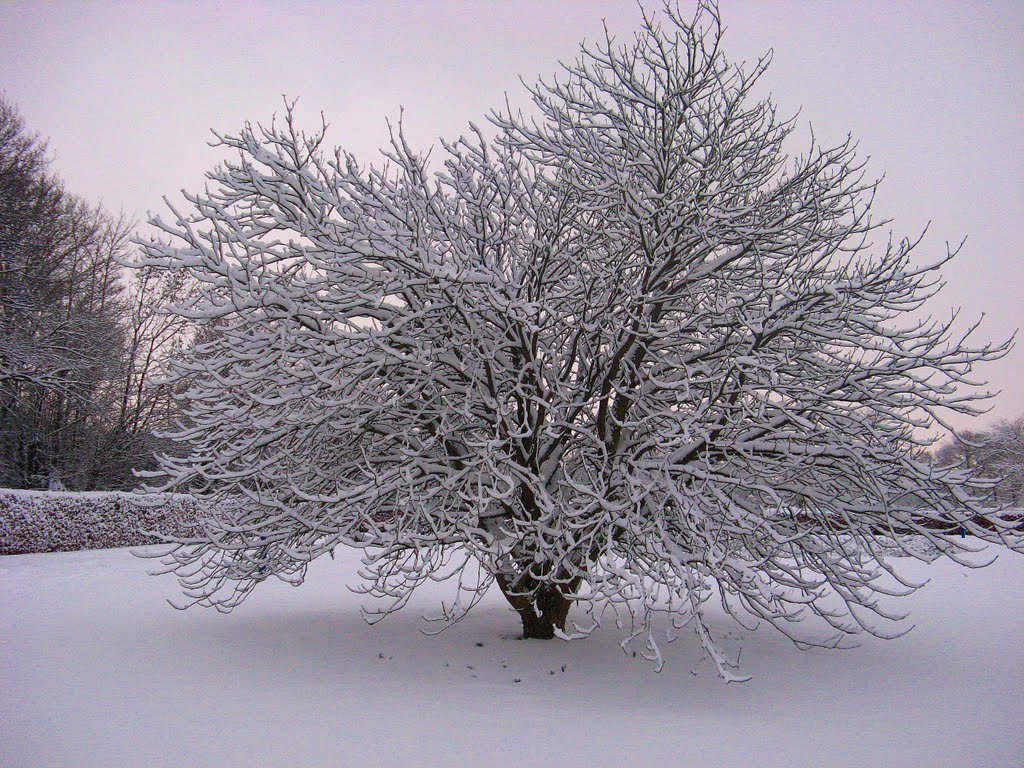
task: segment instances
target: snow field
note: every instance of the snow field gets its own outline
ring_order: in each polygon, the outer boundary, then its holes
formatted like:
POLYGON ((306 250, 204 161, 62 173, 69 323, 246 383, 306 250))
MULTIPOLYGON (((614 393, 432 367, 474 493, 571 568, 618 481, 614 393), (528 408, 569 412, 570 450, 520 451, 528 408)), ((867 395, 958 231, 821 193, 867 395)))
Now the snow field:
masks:
POLYGON ((699 665, 699 642, 688 633, 664 649, 667 663, 661 675, 639 657, 624 656, 618 645, 622 632, 608 626, 577 642, 517 640, 519 622, 495 590, 461 623, 434 638, 423 635, 421 614, 431 612, 448 592, 445 584, 426 586, 408 609, 371 628, 360 619, 358 598, 343 585, 356 582, 357 552, 314 562, 307 583, 296 590, 278 582, 262 585, 247 603, 228 616, 201 609, 174 611, 164 600, 178 594, 173 578, 147 576, 151 564, 123 549, 0 557, 0 681, 0 764, 12 768, 35 766, 326 766, 681 765, 704 766, 1012 766, 1021 758, 1019 715, 1024 672, 1018 658, 1024 618, 1019 586, 1024 576, 1024 558, 1006 553, 990 568, 967 572, 942 561, 929 566, 907 559, 903 567, 914 577, 932 576, 932 584, 899 604, 912 609, 918 627, 903 639, 886 642, 867 637, 858 649, 802 652, 772 630, 744 633, 712 609, 708 617, 730 648, 742 637, 744 670, 755 676, 748 684, 724 685, 708 661, 699 665))

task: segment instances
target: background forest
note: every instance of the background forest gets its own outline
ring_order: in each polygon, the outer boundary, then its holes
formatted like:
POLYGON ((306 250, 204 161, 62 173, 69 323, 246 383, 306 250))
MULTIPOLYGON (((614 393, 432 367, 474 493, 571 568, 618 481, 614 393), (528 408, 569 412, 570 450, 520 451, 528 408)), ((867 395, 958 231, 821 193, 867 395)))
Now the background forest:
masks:
POLYGON ((188 338, 181 319, 159 313, 159 307, 183 288, 173 277, 124 267, 132 252, 133 223, 71 194, 49 166, 46 142, 27 128, 15 106, 0 97, 0 487, 69 490, 125 489, 137 484, 132 471, 147 468, 160 441, 154 434, 169 423, 174 403, 167 388, 152 383, 163 361, 188 338))

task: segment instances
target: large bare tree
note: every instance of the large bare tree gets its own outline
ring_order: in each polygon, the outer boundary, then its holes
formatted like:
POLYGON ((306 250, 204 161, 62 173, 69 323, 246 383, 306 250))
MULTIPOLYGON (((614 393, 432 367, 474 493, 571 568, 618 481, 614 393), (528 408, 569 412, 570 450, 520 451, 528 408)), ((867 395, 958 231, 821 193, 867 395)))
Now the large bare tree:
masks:
POLYGON ((606 36, 553 79, 531 88, 534 112, 496 111, 486 132, 473 127, 428 162, 394 129, 384 165, 367 166, 295 128, 290 107, 283 121, 219 137, 234 158, 210 173, 208 190, 188 197, 188 209, 154 221, 169 240, 143 243, 150 267, 188 273, 199 291, 175 310, 210 329, 172 368, 187 400, 186 457, 166 458, 159 487, 189 488, 216 509, 201 535, 175 545, 166 560, 194 601, 230 610, 269 576, 300 582, 310 561, 343 545, 363 548, 367 591, 384 598, 382 614, 400 607, 425 580, 450 577, 458 585, 444 618, 457 620, 495 583, 518 613, 527 638, 582 633, 611 608, 660 660, 653 617, 662 612, 693 628, 723 677, 737 674, 704 622, 703 606, 712 596, 740 621, 753 616, 802 641, 830 644, 853 632, 891 633, 878 593, 900 586, 883 553, 917 535, 954 560, 978 538, 1019 546, 1019 538, 1003 520, 987 518, 963 470, 935 470, 922 457, 922 434, 951 412, 972 413, 979 399, 968 378, 975 365, 1003 354, 1006 344, 977 344, 917 311, 938 289, 943 253, 932 264, 915 257, 918 241, 892 240, 870 214, 875 189, 850 143, 786 153, 793 125, 752 92, 769 62, 738 66, 725 60, 716 8, 703 5, 689 21, 673 6, 645 17, 638 35, 625 45, 606 36), (566 629, 571 604, 600 608, 566 629), (829 633, 799 632, 803 617, 817 617, 829 633))

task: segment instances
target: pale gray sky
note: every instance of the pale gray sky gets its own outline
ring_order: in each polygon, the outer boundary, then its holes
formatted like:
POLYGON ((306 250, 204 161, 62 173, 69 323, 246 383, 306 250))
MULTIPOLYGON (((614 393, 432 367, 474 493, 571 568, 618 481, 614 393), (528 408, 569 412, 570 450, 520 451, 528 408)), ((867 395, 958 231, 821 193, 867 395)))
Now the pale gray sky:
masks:
MULTIPOLYGON (((203 175, 221 156, 207 145, 211 128, 231 132, 245 121, 266 121, 281 108, 283 94, 299 98, 299 121, 314 127, 322 110, 331 126, 327 139, 369 160, 385 141, 385 120, 405 108, 405 127, 414 143, 425 150, 439 136, 456 136, 509 94, 512 102, 527 105, 517 75, 529 80, 555 72, 558 59, 573 57, 578 41, 600 35, 602 18, 614 33, 626 36, 639 20, 634 0, 374 2, 10 2, 0 2, 0 87, 20 108, 30 127, 49 137, 55 166, 72 192, 140 219, 162 207, 161 196, 202 186, 203 175)), ((933 308, 939 315, 958 305, 970 319, 986 312, 984 333, 993 340, 1008 337, 1024 318, 1024 2, 758 2, 721 0, 727 54, 734 60, 752 59, 772 48, 775 60, 764 81, 785 114, 798 110, 823 142, 840 140, 848 131, 858 138, 872 175, 887 175, 876 205, 877 214, 893 218, 897 235, 912 235, 933 221, 921 256, 943 254, 946 241, 969 237, 961 257, 945 270, 949 285, 933 308)), ((1024 343, 982 373, 1001 394, 983 423, 1024 412, 1024 348, 1024 343)))

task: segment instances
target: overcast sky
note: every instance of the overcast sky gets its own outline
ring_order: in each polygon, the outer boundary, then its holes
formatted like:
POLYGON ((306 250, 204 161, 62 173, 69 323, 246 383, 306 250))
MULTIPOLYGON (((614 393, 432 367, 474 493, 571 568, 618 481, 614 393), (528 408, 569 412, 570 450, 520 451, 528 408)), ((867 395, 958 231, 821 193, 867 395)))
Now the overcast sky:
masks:
MULTIPOLYGON (((322 112, 331 126, 327 139, 370 161, 386 138, 385 119, 405 109, 404 123, 413 144, 426 150, 438 136, 454 137, 509 95, 513 104, 527 104, 519 75, 529 81, 554 73, 558 60, 572 57, 580 40, 600 35, 602 18, 616 35, 628 35, 639 20, 634 0, 449 2, 14 2, 0 0, 0 88, 20 109, 30 128, 49 138, 55 168, 72 192, 143 221, 148 211, 160 211, 162 196, 203 185, 203 173, 222 157, 207 145, 211 128, 230 133, 246 121, 265 121, 281 109, 282 95, 299 99, 299 121, 313 128, 322 112)), ((838 141, 851 132, 870 159, 869 172, 887 176, 876 202, 876 214, 892 219, 896 235, 914 235, 932 221, 921 256, 941 256, 946 242, 969 238, 960 258, 945 270, 949 284, 933 308, 940 315, 959 305, 970 319, 986 313, 985 336, 1004 339, 1024 322, 1024 2, 753 2, 721 0, 726 53, 733 60, 751 60, 773 49, 773 63, 764 81, 784 113, 800 112, 823 142, 838 141)), ((983 373, 1002 392, 984 423, 1024 412, 1024 343, 983 373)))

